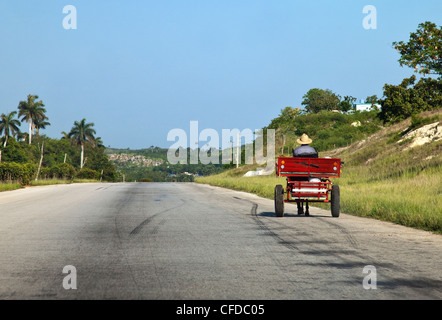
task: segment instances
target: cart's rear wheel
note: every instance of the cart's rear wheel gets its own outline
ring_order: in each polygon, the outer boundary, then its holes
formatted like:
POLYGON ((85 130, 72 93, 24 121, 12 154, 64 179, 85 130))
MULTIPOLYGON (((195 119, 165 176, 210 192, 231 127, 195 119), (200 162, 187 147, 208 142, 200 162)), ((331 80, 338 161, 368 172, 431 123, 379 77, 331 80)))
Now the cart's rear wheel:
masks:
POLYGON ((284 190, 282 185, 276 185, 275 190, 275 196, 274 200, 275 204, 275 212, 277 217, 283 217, 284 213, 284 190))
POLYGON ((332 186, 331 195, 331 213, 333 217, 339 217, 340 213, 340 190, 338 185, 334 185, 332 186))

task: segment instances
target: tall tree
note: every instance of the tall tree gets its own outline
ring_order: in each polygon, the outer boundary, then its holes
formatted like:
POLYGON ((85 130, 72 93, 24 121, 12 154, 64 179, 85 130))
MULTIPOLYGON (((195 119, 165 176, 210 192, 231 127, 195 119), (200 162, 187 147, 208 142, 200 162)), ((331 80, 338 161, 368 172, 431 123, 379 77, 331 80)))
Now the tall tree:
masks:
POLYGON ((21 125, 20 121, 14 118, 17 113, 18 112, 14 111, 8 114, 2 114, 0 120, 0 135, 4 133, 5 137, 4 143, 4 147, 8 146, 7 145, 8 137, 13 136, 14 136, 20 132, 19 128, 17 128, 21 125))
POLYGON ((88 140, 93 146, 95 143, 95 137, 96 131, 93 129, 94 123, 86 123, 86 119, 83 118, 80 122, 75 121, 73 126, 69 134, 69 138, 72 138, 77 144, 81 146, 80 169, 82 169, 84 165, 84 145, 88 140))
POLYGON ((422 78, 416 83, 416 76, 413 75, 409 78, 404 79, 400 85, 394 85, 384 84, 384 98, 380 100, 382 107, 379 117, 385 122, 397 122, 405 119, 419 112, 437 109, 442 105, 442 79, 422 78))
POLYGON ((33 125, 35 120, 45 120, 49 119, 45 116, 46 110, 42 101, 36 101, 39 97, 36 95, 28 95, 26 101, 20 101, 18 108, 19 110, 18 117, 22 117, 21 121, 26 121, 29 125, 29 144, 33 143, 32 142, 32 137, 33 125))
POLYGON ((371 95, 373 96, 369 96, 365 99, 365 103, 370 103, 372 108, 372 109, 377 110, 378 110, 378 106, 376 106, 379 102, 379 97, 378 99, 377 95, 371 95))
POLYGON ((273 119, 268 127, 270 129, 282 129, 285 131, 292 131, 293 129, 293 122, 296 117, 304 113, 303 112, 300 108, 293 108, 289 106, 288 106, 281 110, 280 114, 277 118, 273 119))
POLYGON ((48 126, 51 125, 50 122, 46 121, 47 119, 47 117, 43 118, 38 118, 34 120, 34 124, 33 124, 36 130, 36 134, 38 137, 39 133, 40 128, 41 129, 45 129, 47 125, 48 126))
POLYGON ((64 131, 61 132, 62 136, 61 139, 71 139, 69 137, 69 133, 67 133, 64 131))
POLYGON ((357 98, 350 96, 345 96, 343 100, 339 103, 340 109, 342 111, 346 113, 348 113, 351 109, 353 105, 357 99, 357 98))
POLYGON ((340 97, 328 89, 326 90, 315 88, 309 90, 303 97, 302 105, 304 105, 307 112, 310 113, 317 113, 324 110, 329 110, 327 111, 335 110, 339 110, 340 97))
POLYGON ((442 25, 440 28, 434 23, 427 21, 426 22, 419 24, 417 31, 410 34, 410 40, 406 43, 402 41, 392 43, 394 47, 399 53, 400 57, 399 62, 401 66, 405 65, 414 68, 416 73, 417 72, 424 75, 433 74, 442 76, 442 25))

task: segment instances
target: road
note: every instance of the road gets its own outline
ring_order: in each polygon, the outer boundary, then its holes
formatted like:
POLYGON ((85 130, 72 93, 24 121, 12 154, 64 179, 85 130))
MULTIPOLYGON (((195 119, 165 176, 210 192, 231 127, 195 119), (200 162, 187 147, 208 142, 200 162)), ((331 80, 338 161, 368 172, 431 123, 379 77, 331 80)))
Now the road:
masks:
POLYGON ((379 221, 342 214, 340 218, 332 218, 328 210, 312 208, 310 217, 297 216, 295 205, 287 205, 285 218, 274 217, 273 201, 245 193, 190 183, 128 183, 124 184, 77 184, 36 187, 0 193, 0 299, 161 299, 168 300, 231 299, 235 300, 362 299, 442 299, 442 236, 379 221), (63 282, 76 285, 76 289, 64 289, 63 282), (75 266, 75 273, 71 270, 63 273, 64 266, 75 266))

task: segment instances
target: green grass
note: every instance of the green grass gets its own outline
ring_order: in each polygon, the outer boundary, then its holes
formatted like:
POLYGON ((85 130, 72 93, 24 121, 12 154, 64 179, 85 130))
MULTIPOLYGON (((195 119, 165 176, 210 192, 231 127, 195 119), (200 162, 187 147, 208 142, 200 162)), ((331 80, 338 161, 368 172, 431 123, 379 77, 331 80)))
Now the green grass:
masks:
POLYGON ((10 182, 1 182, 0 185, 0 192, 7 191, 9 191, 23 188, 23 187, 20 183, 10 182))
POLYGON ((44 179, 36 181, 35 180, 31 181, 30 185, 33 186, 40 186, 49 185, 62 184, 81 183, 99 183, 100 181, 95 179, 91 179, 75 178, 73 180, 65 179, 44 179))
POLYGON ((273 199, 274 195, 274 187, 278 184, 285 185, 285 179, 273 175, 271 176, 240 177, 229 176, 225 173, 213 176, 201 177, 196 178, 195 182, 208 184, 216 186, 223 187, 239 191, 243 191, 255 194, 262 197, 266 198, 273 199))
MULTIPOLYGON (((69 180, 59 179, 41 179, 36 181, 32 180, 29 185, 30 186, 44 186, 61 184, 82 183, 95 183, 100 182, 99 180, 89 179, 74 179, 73 181, 69 180)), ((18 182, 0 182, 0 192, 6 191, 10 191, 18 189, 24 188, 25 186, 18 182)))
POLYGON ((83 179, 75 178, 73 181, 73 183, 98 183, 101 181, 94 179, 83 179))
POLYGON ((381 220, 388 221, 407 226, 432 231, 438 233, 442 233, 442 166, 429 168, 420 172, 413 171, 405 172, 400 176, 386 179, 374 179, 368 175, 358 181, 354 178, 357 176, 362 178, 365 170, 352 169, 347 177, 344 173, 342 178, 334 182, 340 184, 341 194, 341 211, 360 216, 375 218, 381 220))
POLYGON ((70 180, 58 179, 39 179, 41 180, 36 180, 38 181, 33 180, 30 182, 30 186, 44 186, 48 185, 65 184, 70 184, 71 182, 70 180))

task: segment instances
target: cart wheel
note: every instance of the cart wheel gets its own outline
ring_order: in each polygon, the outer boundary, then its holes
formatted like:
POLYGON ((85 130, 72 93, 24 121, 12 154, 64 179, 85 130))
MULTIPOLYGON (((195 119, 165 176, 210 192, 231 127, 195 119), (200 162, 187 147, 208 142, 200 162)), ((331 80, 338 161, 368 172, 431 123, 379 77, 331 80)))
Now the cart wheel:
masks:
POLYGON ((277 185, 275 188, 275 200, 274 198, 275 204, 275 212, 277 217, 283 217, 284 213, 284 190, 282 185, 277 185))
POLYGON ((331 195, 331 212, 333 217, 339 217, 340 213, 340 190, 338 185, 334 185, 332 186, 331 195))

